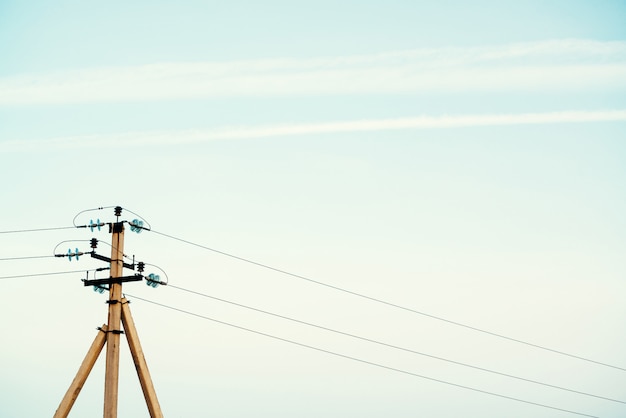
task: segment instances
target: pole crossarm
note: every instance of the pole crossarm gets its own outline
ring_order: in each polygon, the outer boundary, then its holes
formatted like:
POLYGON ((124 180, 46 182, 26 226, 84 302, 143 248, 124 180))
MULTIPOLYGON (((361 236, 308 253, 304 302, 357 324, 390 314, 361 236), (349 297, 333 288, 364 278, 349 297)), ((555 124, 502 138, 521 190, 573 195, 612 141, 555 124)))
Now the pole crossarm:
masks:
POLYGON ((115 283, 120 284, 124 282, 143 281, 143 276, 139 274, 136 274, 132 276, 112 277, 100 279, 83 280, 84 286, 104 285, 109 284, 109 285, 115 283))

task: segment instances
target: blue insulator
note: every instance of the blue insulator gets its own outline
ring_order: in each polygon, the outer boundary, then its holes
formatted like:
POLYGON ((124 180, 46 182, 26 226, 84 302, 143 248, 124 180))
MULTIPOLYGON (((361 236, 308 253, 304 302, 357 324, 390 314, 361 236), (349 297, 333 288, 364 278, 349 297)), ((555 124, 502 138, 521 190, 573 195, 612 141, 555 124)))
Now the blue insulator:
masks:
POLYGON ((68 258, 70 262, 71 262, 73 254, 72 255, 71 249, 72 248, 68 249, 68 258))
POLYGON ((104 287, 99 285, 97 285, 93 287, 93 290, 98 293, 103 294, 105 290, 108 290, 104 287))
POLYGON ((77 247, 76 249, 76 253, 75 254, 77 262, 79 259, 79 251, 77 247))
POLYGON ((143 225, 143 221, 136 219, 134 219, 130 224, 130 228, 132 232, 141 233, 143 225))
POLYGON ((101 229, 101 223, 99 217, 96 222, 95 224, 92 219, 90 219, 90 223, 89 227, 92 233, 94 230, 94 228, 97 228, 99 232, 101 229))
POLYGON ((147 285, 152 287, 155 288, 159 285, 160 281, 160 276, 152 273, 148 275, 148 279, 146 283, 147 285))

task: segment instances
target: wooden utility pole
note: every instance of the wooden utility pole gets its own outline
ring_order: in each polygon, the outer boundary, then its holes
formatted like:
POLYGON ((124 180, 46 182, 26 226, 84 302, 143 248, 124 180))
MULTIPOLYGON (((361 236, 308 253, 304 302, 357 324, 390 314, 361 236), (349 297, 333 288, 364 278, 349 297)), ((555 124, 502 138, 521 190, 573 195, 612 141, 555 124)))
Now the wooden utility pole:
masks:
MULTIPOLYGON (((128 304, 122 293, 122 282, 139 281, 143 280, 143 276, 139 274, 123 277, 123 268, 135 269, 135 264, 124 264, 124 222, 118 221, 121 215, 122 207, 116 207, 114 212, 118 220, 114 223, 109 224, 112 235, 111 258, 104 257, 92 251, 90 256, 97 259, 110 262, 110 277, 105 279, 84 280, 85 286, 96 286, 101 287, 108 284, 109 288, 108 311, 108 324, 102 326, 99 331, 68 390, 55 413, 53 418, 66 418, 70 411, 105 344, 107 348, 106 353, 105 387, 104 396, 104 418, 117 418, 119 378, 119 360, 120 338, 122 333, 126 333, 129 346, 151 418, 164 418, 162 413, 143 353, 137 332, 128 304)), ((143 263, 139 263, 139 272, 143 271, 143 263)), ((137 225, 131 223, 131 230, 137 225)), ((91 248, 96 248, 94 243, 91 248)))
POLYGON ((122 320, 126 334, 127 339, 131 353, 138 375, 146 403, 152 418, 164 418, 161 410, 142 349, 141 346, 127 300, 123 297, 122 302, 122 320))
MULTIPOLYGON (((121 328, 121 312, 122 282, 111 281, 108 301, 109 305, 107 341, 105 381, 104 408, 104 418, 117 418, 119 371, 119 352, 121 328)), ((110 267, 111 279, 115 279, 123 276, 124 224, 116 221, 112 226, 112 239, 111 260, 110 267)))
POLYGON ((85 383, 87 378, 102 350, 106 341, 107 330, 107 326, 103 325, 100 329, 79 369, 76 376, 72 382, 69 388, 59 406, 53 418, 66 418, 69 413, 81 390, 85 383))

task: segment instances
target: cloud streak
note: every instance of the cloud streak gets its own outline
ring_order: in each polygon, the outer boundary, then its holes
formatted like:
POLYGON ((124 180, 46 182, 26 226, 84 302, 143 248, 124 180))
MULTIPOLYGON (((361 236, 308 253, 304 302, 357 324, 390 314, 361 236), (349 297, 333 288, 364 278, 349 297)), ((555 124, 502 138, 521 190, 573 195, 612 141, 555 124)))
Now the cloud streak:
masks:
POLYGON ((0 106, 42 104, 140 101, 235 97, 269 97, 362 94, 385 94, 458 91, 572 90, 626 87, 626 42, 603 42, 579 40, 558 40, 487 47, 422 49, 369 55, 307 59, 274 59, 222 62, 164 63, 140 66, 85 69, 47 74, 25 74, 0 78, 0 106))
POLYGON ((418 129, 438 129, 472 127, 522 125, 601 122, 626 122, 626 110, 606 110, 602 111, 572 111, 514 114, 454 115, 432 116, 421 116, 406 118, 360 120, 332 122, 231 127, 207 130, 191 130, 156 132, 130 132, 118 134, 64 137, 40 140, 20 141, 7 141, 0 143, 0 152, 44 151, 54 149, 74 149, 118 146, 122 147, 157 146, 201 143, 218 140, 235 140, 310 135, 320 135, 337 133, 366 132, 418 129))

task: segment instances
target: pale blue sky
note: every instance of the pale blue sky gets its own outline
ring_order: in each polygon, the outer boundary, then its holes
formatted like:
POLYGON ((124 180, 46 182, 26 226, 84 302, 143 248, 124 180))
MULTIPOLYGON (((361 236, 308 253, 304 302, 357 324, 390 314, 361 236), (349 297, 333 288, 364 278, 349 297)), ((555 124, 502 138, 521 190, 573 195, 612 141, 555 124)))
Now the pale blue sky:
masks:
MULTIPOLYGON (((0 147, 4 211, 0 231, 69 225, 76 212, 103 205, 121 205, 144 216, 154 229, 325 282, 425 312, 623 367, 624 353, 626 214, 626 3, 622 1, 428 2, 409 1, 279 2, 103 2, 0 1, 0 147)), ((179 314, 136 300, 131 306, 164 413, 169 417, 451 417, 476 418, 573 416, 370 367, 179 314)), ((125 252, 166 269, 172 284, 321 325, 486 368, 626 401, 626 374, 514 344, 337 293, 148 233, 128 234, 125 252)), ((0 416, 11 418, 52 415, 75 373, 99 325, 106 321, 105 298, 81 286, 82 273, 65 276, 0 280, 6 302, 1 305, 0 416)), ((515 381, 331 335, 175 291, 130 283, 124 289, 131 294, 307 344, 451 382, 605 418, 624 417, 624 405, 515 381)), ((0 258, 48 254, 62 240, 110 237, 81 230, 0 235, 0 258)), ((119 417, 149 416, 127 350, 123 347, 119 417)), ((27 261, 0 261, 0 276, 100 267, 93 260, 38 259, 27 261)), ((104 362, 101 358, 69 417, 88 418, 101 414, 104 362)), ((84 214, 79 223, 96 216, 111 221, 110 212, 84 214)))

